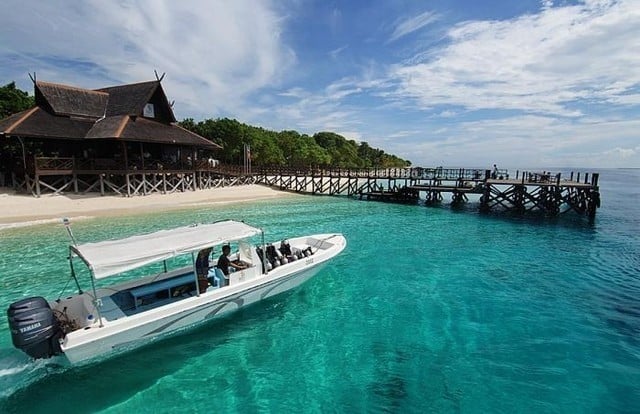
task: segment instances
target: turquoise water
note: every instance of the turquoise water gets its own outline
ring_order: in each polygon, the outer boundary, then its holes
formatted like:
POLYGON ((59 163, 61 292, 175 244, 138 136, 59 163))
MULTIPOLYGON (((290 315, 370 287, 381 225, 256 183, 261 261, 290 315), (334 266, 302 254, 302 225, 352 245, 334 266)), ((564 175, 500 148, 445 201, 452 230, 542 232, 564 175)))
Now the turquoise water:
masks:
MULTIPOLYGON (((640 409, 640 170, 607 170, 601 172, 602 206, 593 225, 582 219, 514 219, 498 215, 480 216, 470 204, 466 211, 388 204, 327 197, 298 197, 260 203, 74 222, 74 233, 82 242, 193 223, 232 218, 263 226, 274 239, 309 233, 343 232, 349 246, 332 264, 300 288, 189 332, 110 359, 82 367, 62 367, 41 361, 31 362, 12 346, 5 318, 0 319, 0 412, 164 412, 296 412, 633 413, 640 409)), ((57 297, 69 281, 65 257, 67 236, 61 225, 43 225, 0 232, 0 303, 4 307, 27 294, 57 297)))

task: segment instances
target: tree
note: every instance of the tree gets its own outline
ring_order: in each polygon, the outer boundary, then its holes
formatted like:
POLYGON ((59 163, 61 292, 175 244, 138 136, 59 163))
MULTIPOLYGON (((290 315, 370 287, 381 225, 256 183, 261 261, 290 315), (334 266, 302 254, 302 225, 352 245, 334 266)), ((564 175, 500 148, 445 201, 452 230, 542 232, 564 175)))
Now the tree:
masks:
POLYGON ((11 115, 28 109, 34 106, 35 102, 34 98, 29 96, 27 92, 21 90, 16 87, 15 82, 12 82, 0 88, 0 120, 11 115))
POLYGON ((393 155, 385 154, 383 150, 372 148, 364 142, 359 145, 354 141, 332 132, 320 132, 310 136, 291 130, 276 132, 242 123, 234 119, 222 118, 195 122, 189 117, 181 122, 181 126, 222 146, 219 157, 224 163, 237 164, 242 163, 244 143, 251 145, 251 157, 253 166, 283 166, 300 167, 325 166, 342 168, 379 167, 403 167, 411 164, 393 155))
POLYGON ((330 132, 319 132, 314 135, 314 138, 318 145, 325 149, 330 157, 330 165, 334 167, 345 168, 351 168, 364 166, 358 155, 358 147, 355 141, 346 139, 342 136, 338 134, 330 132))
POLYGON ((248 139, 251 146, 251 157, 252 165, 257 166, 281 166, 285 164, 285 158, 281 149, 277 144, 277 133, 260 128, 250 127, 248 134, 248 139))

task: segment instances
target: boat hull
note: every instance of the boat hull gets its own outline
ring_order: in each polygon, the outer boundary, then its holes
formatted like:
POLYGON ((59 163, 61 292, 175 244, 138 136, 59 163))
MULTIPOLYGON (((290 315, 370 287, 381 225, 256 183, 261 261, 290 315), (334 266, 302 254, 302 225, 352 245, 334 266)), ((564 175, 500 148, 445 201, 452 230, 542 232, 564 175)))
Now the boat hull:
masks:
POLYGON ((344 249, 346 242, 342 236, 338 236, 336 247, 307 258, 277 268, 264 275, 237 285, 209 291, 199 296, 186 299, 180 302, 114 321, 105 321, 103 326, 95 326, 68 334, 62 346, 63 356, 72 364, 80 364, 99 358, 133 349, 153 341, 199 325, 209 320, 222 317, 252 304, 295 288, 308 280, 315 275, 326 265, 327 261, 344 249))

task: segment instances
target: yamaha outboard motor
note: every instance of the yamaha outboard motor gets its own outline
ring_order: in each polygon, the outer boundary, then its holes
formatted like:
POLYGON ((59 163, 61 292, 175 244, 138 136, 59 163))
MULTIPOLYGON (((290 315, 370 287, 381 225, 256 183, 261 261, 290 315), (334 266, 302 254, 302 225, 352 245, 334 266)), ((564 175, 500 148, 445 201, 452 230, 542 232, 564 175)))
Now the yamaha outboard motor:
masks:
POLYGON ((8 320, 14 346, 36 359, 41 358, 47 358, 62 353, 59 340, 64 336, 58 320, 55 316, 47 301, 41 297, 31 297, 12 303, 7 311, 8 320))

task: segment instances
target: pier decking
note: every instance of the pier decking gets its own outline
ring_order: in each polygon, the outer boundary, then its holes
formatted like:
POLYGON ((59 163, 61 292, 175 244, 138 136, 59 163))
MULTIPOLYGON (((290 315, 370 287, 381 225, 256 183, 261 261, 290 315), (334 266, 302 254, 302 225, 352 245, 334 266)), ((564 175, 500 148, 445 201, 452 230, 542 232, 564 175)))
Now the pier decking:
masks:
POLYGON ((342 169, 328 170, 324 169, 304 170, 276 169, 263 169, 257 181, 284 190, 303 193, 316 194, 356 196, 365 200, 407 203, 418 203, 421 199, 427 205, 443 202, 445 194, 451 194, 451 205, 458 205, 468 202, 471 195, 478 195, 479 211, 488 212, 500 210, 520 214, 536 212, 549 216, 555 216, 571 212, 593 219, 601 203, 598 184, 599 174, 563 173, 517 171, 513 176, 506 170, 499 170, 494 173, 489 170, 472 169, 418 168, 392 168, 386 169, 348 170, 342 169))
POLYGON ((244 184, 258 183, 287 191, 317 195, 344 195, 366 200, 400 203, 423 203, 427 206, 442 203, 447 195, 451 193, 451 205, 460 205, 469 202, 471 197, 476 197, 481 212, 505 211, 517 214, 536 213, 552 216, 573 212, 593 219, 600 205, 599 174, 563 173, 517 171, 513 174, 506 170, 493 171, 477 169, 425 168, 353 169, 325 169, 261 168, 252 173, 243 167, 224 165, 212 165, 204 160, 197 160, 191 165, 162 165, 151 162, 139 167, 126 164, 77 163, 73 158, 64 159, 34 158, 32 169, 24 175, 24 181, 14 176, 14 187, 39 197, 43 193, 83 192, 115 193, 125 196, 135 196, 156 193, 169 193, 244 184))

